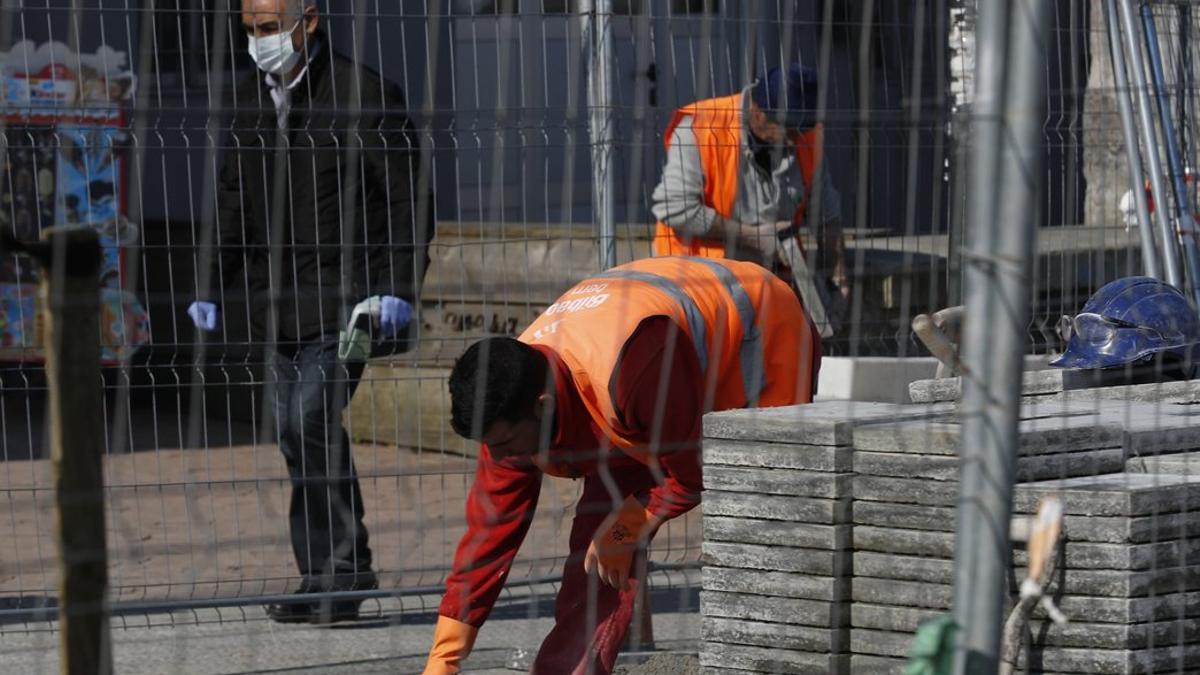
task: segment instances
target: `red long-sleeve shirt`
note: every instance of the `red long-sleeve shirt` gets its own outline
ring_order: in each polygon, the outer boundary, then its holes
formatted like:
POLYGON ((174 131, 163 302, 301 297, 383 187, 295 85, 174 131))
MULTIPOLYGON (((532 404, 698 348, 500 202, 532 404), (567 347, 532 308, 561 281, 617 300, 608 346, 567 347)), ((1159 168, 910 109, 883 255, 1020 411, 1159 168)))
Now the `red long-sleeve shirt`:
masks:
MULTIPOLYGON (((679 516, 698 505, 702 486, 700 448, 704 387, 698 358, 688 339, 675 339, 671 349, 668 340, 681 334, 666 317, 652 317, 642 322, 626 344, 618 363, 615 405, 637 443, 650 443, 655 435, 662 450, 655 456, 662 478, 650 492, 648 510, 665 520, 679 516)), ((543 472, 525 458, 495 459, 486 445, 481 445, 475 479, 466 504, 467 531, 458 547, 439 613, 475 626, 482 626, 502 589, 519 548, 529 529, 538 500, 543 472)), ((556 387, 555 431, 549 451, 549 463, 567 467, 573 476, 585 476, 597 470, 597 449, 604 445, 602 433, 592 420, 575 387, 565 365, 549 348, 533 345, 548 356, 556 387)), ((603 460, 612 472, 641 464, 623 453, 610 449, 603 460)))

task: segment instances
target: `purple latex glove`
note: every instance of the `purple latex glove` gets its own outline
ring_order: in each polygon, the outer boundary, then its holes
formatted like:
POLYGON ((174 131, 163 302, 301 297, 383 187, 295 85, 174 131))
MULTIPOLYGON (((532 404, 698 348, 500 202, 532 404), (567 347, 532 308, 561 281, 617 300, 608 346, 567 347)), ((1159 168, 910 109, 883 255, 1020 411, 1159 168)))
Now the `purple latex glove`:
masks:
POLYGON ((413 316, 413 308, 409 303, 399 297, 391 296, 381 296, 380 301, 381 308, 380 321, 380 328, 385 337, 394 337, 408 325, 413 316))
POLYGON ((203 301, 195 301, 187 308, 187 313, 192 320, 196 328, 208 332, 216 330, 218 325, 219 317, 219 310, 216 304, 203 301))

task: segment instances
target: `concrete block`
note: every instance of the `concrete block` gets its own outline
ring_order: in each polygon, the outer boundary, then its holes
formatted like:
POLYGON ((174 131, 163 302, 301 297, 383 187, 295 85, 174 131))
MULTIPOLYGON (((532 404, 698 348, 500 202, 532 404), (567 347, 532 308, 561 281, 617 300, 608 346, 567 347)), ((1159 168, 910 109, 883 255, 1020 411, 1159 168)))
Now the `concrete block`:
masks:
MULTIPOLYGON (((1074 621, 1085 623, 1106 623, 1129 624, 1188 619, 1200 615, 1200 591, 1178 592, 1153 597, 1131 598, 1115 598, 1095 596, 1066 596, 1058 599, 1059 607, 1074 621)), ((1040 607, 1033 612, 1036 617, 1046 618, 1040 607)), ((855 579, 855 590, 859 584, 855 579)))
POLYGON ((856 577, 853 582, 852 591, 852 598, 855 603, 866 603, 905 608, 922 608, 942 611, 946 611, 950 608, 952 600, 952 589, 951 585, 856 577))
POLYGON ((721 516, 770 519, 819 524, 835 524, 850 523, 852 516, 852 501, 848 498, 832 499, 808 498, 779 495, 766 495, 741 492, 730 492, 716 489, 707 484, 701 505, 705 516, 721 516))
POLYGON ((742 594, 708 591, 700 591, 701 614, 706 618, 717 617, 826 628, 849 626, 849 605, 845 603, 832 603, 791 598, 780 598, 760 595, 742 594))
POLYGON ((913 634, 921 623, 934 619, 942 615, 939 610, 878 605, 862 602, 855 602, 851 609, 851 626, 857 628, 864 628, 913 634))
POLYGON ((1147 474, 1126 472, 1102 475, 1023 483, 1017 485, 1014 494, 1014 510, 1021 513, 1033 512, 1039 499, 1048 495, 1058 495, 1067 515, 1104 516, 1135 516, 1195 509, 1200 508, 1200 476, 1189 477, 1170 474, 1147 474))
POLYGON ((851 552, 714 542, 705 540, 702 545, 702 559, 705 564, 723 567, 793 572, 833 577, 848 576, 851 572, 851 552))
POLYGON ((942 559, 860 551, 854 553, 853 568, 855 577, 870 577, 880 579, 904 580, 943 584, 953 584, 954 561, 950 559, 942 559))
POLYGON ((733 410, 710 413, 704 416, 704 438, 820 445, 845 446, 851 444, 851 430, 857 425, 873 421, 886 421, 949 412, 952 406, 920 406, 852 401, 822 401, 809 404, 792 406, 733 410))
POLYGON ((1030 650, 1022 650, 1018 658, 1018 668, 1024 668, 1027 662, 1046 672, 1092 673, 1099 674, 1124 674, 1159 672, 1187 672, 1200 658, 1200 645, 1179 646, 1175 645, 1152 649, 1124 650, 1109 650, 1105 649, 1050 647, 1039 649, 1036 642, 1030 650), (1185 670, 1178 670, 1182 666, 1185 670))
POLYGON ((849 577, 834 577, 772 571, 726 568, 709 565, 702 568, 702 590, 747 594, 753 594, 834 602, 845 601, 850 598, 851 581, 849 577))
POLYGON ((848 524, 832 526, 782 521, 724 517, 708 515, 703 520, 703 536, 705 541, 754 544, 828 550, 843 550, 852 547, 852 526, 848 524))
MULTIPOLYGON (((1142 571, 1118 570, 1083 570, 1060 568, 1049 586, 1057 592, 1072 596, 1141 597, 1153 594, 1158 595, 1185 590, 1200 589, 1200 567, 1168 567, 1142 571)), ((948 585, 953 583, 954 571, 954 560, 855 551, 853 561, 854 576, 913 581, 948 585)), ((1024 579, 1025 569, 1018 565, 1015 578, 1024 579)))
POLYGON ((1036 645, 1114 650, 1138 650, 1200 643, 1200 622, 1185 619, 1177 621, 1163 621, 1148 623, 1120 624, 1085 623, 1073 621, 1065 625, 1060 626, 1046 620, 1031 621, 1030 627, 1036 645))
MULTIPOLYGON (((1086 569, 1128 571, 1150 570, 1200 564, 1200 539, 1192 539, 1145 544, 1120 544, 1067 541, 1063 549, 1064 559, 1058 563, 1064 569, 1086 569)), ((1019 566, 1025 566, 1028 554, 1021 548, 1013 548, 1013 560, 1019 566)))
MULTIPOLYGON (((1185 512, 1133 517, 1067 516, 1064 524, 1070 540, 1106 543, 1146 543, 1179 539, 1200 535, 1200 512, 1185 512)), ((956 520, 954 508, 919 506, 864 501, 855 505, 854 520, 856 524, 893 528, 953 532, 956 520)))
POLYGON ((834 499, 851 496, 853 473, 821 473, 780 469, 757 469, 717 466, 705 466, 704 471, 704 484, 707 489, 764 494, 773 494, 834 499))
POLYGON ((1178 403, 1182 404, 1200 402, 1200 382, 1192 381, 1175 381, 1169 382, 1066 390, 1057 394, 1055 398, 1074 402, 1117 401, 1159 403, 1178 403))
MULTIPOLYGON (((1092 476, 1123 471, 1125 467, 1126 455, 1122 448, 1111 448, 1017 458, 1017 480, 1023 482, 1070 476, 1092 476)), ((929 455, 861 451, 854 454, 854 472, 865 475, 909 478, 920 478, 957 484, 961 464, 958 456, 929 455)))
POLYGON ((820 653, 843 653, 849 650, 848 631, 843 628, 823 628, 715 617, 703 617, 701 624, 701 636, 705 642, 746 645, 820 653))
POLYGON ((902 675, 907 663, 906 659, 899 658, 883 657, 861 654, 852 654, 850 658, 850 671, 856 675, 902 675))
POLYGON ((1139 456, 1130 457, 1126 464, 1126 470, 1131 473, 1160 474, 1169 474, 1200 477, 1200 452, 1187 452, 1176 454, 1160 455, 1151 457, 1139 456))
MULTIPOLYGON (((914 404, 927 404, 959 400, 961 396, 961 377, 920 380, 912 382, 909 386, 909 396, 914 404)), ((1039 396, 1050 395, 1063 390, 1063 379, 1061 370, 1051 368, 1023 373, 1021 396, 1039 396)))
MULTIPOLYGON (((1058 416, 1036 417, 1021 420, 1018 427, 1018 455, 1030 456, 1120 447, 1124 439, 1122 428, 1117 424, 1101 420, 1099 412, 1094 410, 1089 413, 1076 411, 1058 416)), ((962 427, 957 415, 922 420, 906 420, 888 424, 874 424, 855 429, 853 436, 855 450, 885 452, 957 456, 962 427)))
POLYGON ((850 644, 852 653, 902 658, 909 654, 913 638, 912 634, 857 628, 851 628, 850 644))
POLYGON ((958 496, 957 482, 947 482, 932 484, 930 480, 922 478, 904 478, 880 476, 857 473, 853 481, 853 493, 856 500, 952 507, 956 505, 958 496))
POLYGON ((757 441, 739 441, 719 439, 706 439, 703 443, 703 462, 706 467, 716 465, 761 468, 772 468, 839 473, 852 471, 851 453, 853 448, 846 446, 826 446, 773 443, 757 441))
POLYGON ((729 669, 759 673, 775 673, 791 675, 845 675, 849 673, 849 654, 825 654, 739 645, 717 644, 705 644, 699 654, 701 666, 707 673, 709 669, 729 669))
POLYGON ((954 555, 954 534, 950 532, 940 532, 855 525, 853 534, 856 552, 867 551, 894 554, 920 555, 951 560, 954 555))

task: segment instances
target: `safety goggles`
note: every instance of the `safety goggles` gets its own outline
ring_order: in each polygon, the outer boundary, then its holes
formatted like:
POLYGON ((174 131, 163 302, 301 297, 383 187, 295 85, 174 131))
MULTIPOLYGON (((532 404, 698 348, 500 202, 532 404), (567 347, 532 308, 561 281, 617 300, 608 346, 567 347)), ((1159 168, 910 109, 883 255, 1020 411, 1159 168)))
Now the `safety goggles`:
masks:
POLYGON ((1158 330, 1123 320, 1106 317, 1093 313, 1082 313, 1071 317, 1063 316, 1058 322, 1058 330, 1064 341, 1069 341, 1076 335, 1080 342, 1096 347, 1102 347, 1112 342, 1121 330, 1135 331, 1156 342, 1164 342, 1167 338, 1158 330))

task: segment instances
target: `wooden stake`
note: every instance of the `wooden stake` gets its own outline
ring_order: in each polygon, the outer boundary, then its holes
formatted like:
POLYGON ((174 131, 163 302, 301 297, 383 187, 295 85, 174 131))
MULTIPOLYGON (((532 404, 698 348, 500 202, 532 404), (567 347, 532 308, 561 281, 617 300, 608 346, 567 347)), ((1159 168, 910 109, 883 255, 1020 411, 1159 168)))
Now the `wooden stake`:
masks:
POLYGON ((50 441, 56 493, 60 562, 60 635, 61 673, 73 675, 108 675, 112 669, 106 597, 107 587, 107 566, 102 463, 104 433, 99 362, 99 271, 101 251, 96 233, 89 229, 50 228, 43 232, 39 260, 43 266, 39 292, 46 311, 45 355, 49 391, 50 441))

